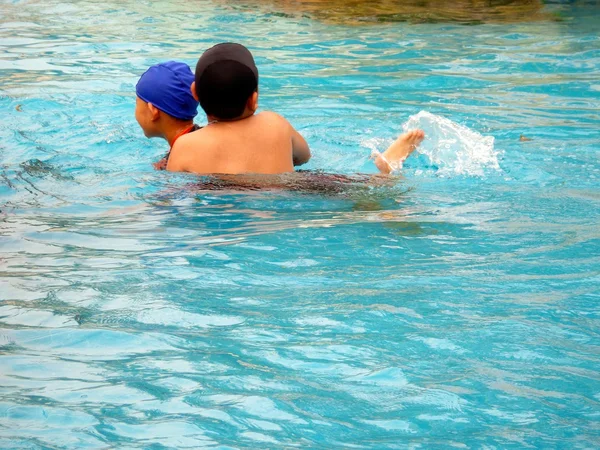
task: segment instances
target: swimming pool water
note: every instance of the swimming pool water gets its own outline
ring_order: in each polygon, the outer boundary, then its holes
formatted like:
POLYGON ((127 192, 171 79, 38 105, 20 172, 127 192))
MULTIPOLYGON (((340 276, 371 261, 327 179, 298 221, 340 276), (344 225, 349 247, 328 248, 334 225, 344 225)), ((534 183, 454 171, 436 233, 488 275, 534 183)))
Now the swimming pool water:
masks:
POLYGON ((450 23, 345 26, 214 2, 84 2, 1 1, 0 28, 0 105, 4 113, 0 136, 0 448, 596 448, 600 440, 600 188, 600 10, 595 2, 546 5, 563 20, 468 26, 450 23), (386 148, 408 119, 422 110, 493 138, 498 169, 470 160, 459 168, 446 156, 435 163, 423 153, 410 158, 395 185, 329 195, 281 191, 198 191, 195 176, 154 172, 150 164, 165 153, 165 142, 145 140, 133 117, 135 81, 149 64, 176 58, 192 65, 203 50, 218 41, 239 41, 254 51, 261 75, 260 106, 283 113, 307 138, 315 155, 307 168, 347 174, 376 172, 369 159, 371 147, 386 148))

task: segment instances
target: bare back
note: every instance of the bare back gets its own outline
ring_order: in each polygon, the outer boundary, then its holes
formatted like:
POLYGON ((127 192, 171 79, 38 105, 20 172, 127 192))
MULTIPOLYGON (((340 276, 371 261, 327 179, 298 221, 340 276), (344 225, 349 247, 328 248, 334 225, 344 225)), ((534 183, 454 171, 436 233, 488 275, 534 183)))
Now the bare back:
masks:
POLYGON ((308 155, 304 163, 310 158, 310 152, 304 140, 284 118, 273 112, 264 112, 239 120, 213 123, 199 130, 181 137, 174 144, 166 170, 208 174, 216 173, 227 174, 253 173, 272 174, 294 171, 294 162, 297 158, 299 144, 303 144, 308 155), (299 137, 302 142, 297 142, 299 137))

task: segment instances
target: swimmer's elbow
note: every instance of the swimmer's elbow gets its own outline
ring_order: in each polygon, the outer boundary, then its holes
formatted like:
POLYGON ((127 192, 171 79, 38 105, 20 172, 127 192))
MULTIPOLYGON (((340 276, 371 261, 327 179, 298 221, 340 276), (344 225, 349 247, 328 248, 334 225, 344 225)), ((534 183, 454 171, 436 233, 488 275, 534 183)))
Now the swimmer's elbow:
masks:
POLYGON ((307 147, 301 152, 294 152, 293 157, 293 165, 295 166, 299 166, 304 164, 308 162, 312 156, 310 150, 307 145, 307 147))
POLYGON ((312 155, 309 147, 306 141, 299 133, 294 130, 294 134, 292 138, 293 160, 294 166, 298 166, 307 163, 310 159, 312 155))

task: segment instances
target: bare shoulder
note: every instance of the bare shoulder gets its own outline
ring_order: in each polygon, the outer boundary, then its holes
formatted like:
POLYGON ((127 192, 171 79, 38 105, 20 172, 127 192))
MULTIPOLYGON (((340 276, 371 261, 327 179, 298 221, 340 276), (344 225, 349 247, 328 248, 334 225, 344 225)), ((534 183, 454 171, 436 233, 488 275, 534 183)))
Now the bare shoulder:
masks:
POLYGON ((180 148, 187 147, 195 147, 204 142, 206 138, 208 129, 204 127, 190 133, 185 134, 179 137, 175 143, 173 148, 180 147, 180 148))
POLYGON ((281 115, 271 111, 263 111, 255 116, 258 120, 274 125, 282 126, 286 125, 289 126, 289 122, 281 115))
POLYGON ((263 111, 255 115, 255 117, 260 118, 267 120, 286 120, 281 115, 273 111, 263 111))
POLYGON ((269 130, 269 133, 274 136, 279 136, 283 138, 291 138, 293 131, 292 125, 281 115, 271 111, 265 111, 255 115, 256 124, 260 130, 269 130))
POLYGON ((202 152, 206 149, 208 137, 203 128, 194 132, 182 136, 176 141, 171 150, 167 166, 167 170, 172 171, 195 171, 194 167, 197 162, 196 156, 198 152, 202 152))

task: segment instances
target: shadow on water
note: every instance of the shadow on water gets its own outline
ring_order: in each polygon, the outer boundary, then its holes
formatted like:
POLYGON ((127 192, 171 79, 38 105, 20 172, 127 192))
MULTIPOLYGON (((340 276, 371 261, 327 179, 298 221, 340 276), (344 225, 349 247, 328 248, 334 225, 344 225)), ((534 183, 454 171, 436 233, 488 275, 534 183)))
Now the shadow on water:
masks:
POLYGON ((298 0, 290 2, 282 2, 271 0, 246 0, 239 3, 237 7, 249 7, 270 10, 274 15, 292 17, 303 16, 329 23, 352 25, 358 25, 368 23, 386 23, 403 22, 422 23, 453 22, 465 24, 496 23, 511 23, 541 20, 558 20, 559 16, 544 10, 544 3, 540 0, 459 0, 452 2, 440 0, 380 0, 368 2, 357 0, 298 0))

